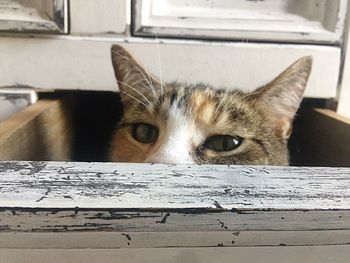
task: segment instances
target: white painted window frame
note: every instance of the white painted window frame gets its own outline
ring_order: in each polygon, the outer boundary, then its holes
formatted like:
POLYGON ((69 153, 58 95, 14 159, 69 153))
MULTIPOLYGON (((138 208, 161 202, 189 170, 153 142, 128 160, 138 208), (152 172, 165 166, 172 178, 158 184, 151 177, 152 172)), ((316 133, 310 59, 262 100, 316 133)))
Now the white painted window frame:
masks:
POLYGON ((348 2, 347 0, 333 0, 323 1, 311 0, 299 2, 305 4, 304 9, 314 9, 321 13, 316 17, 308 17, 304 15, 295 13, 291 10, 280 10, 274 7, 280 5, 274 1, 246 1, 242 0, 226 2, 226 9, 218 7, 223 4, 220 0, 208 1, 201 0, 193 1, 179 1, 178 6, 170 1, 144 0, 133 0, 133 25, 132 29, 135 36, 186 38, 198 39, 216 39, 246 41, 256 41, 321 44, 338 44, 342 43, 343 32, 348 2), (263 5, 264 10, 254 9, 255 5, 263 5))
POLYGON ((68 33, 68 0, 30 0, 26 1, 4 0, 0 4, 0 32, 30 32, 43 33, 66 34, 68 33))
POLYGON ((340 76, 339 87, 337 96, 338 104, 337 111, 339 114, 350 118, 350 38, 349 40, 350 34, 350 14, 348 11, 347 18, 347 23, 345 28, 344 37, 344 43, 342 49, 342 68, 340 76))
POLYGON ((86 35, 90 36, 92 35, 109 36, 117 34, 125 36, 129 36, 130 12, 130 4, 131 0, 105 0, 101 1, 91 0, 69 0, 70 22, 70 35, 86 35))

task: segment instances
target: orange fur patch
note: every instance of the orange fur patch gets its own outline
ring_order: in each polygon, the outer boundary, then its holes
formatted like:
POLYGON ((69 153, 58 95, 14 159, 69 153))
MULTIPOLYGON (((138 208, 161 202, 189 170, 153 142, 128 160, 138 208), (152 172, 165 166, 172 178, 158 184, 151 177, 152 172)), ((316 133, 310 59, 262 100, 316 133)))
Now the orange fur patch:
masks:
POLYGON ((215 108, 216 100, 209 94, 205 94, 202 92, 196 92, 191 95, 191 96, 189 100, 189 105, 192 111, 194 117, 195 116, 196 116, 196 120, 200 123, 205 124, 210 124, 212 120, 212 118, 215 108))
POLYGON ((131 161, 136 162, 142 162, 149 156, 150 150, 151 152, 152 147, 148 145, 136 145, 136 143, 130 140, 132 140, 126 134, 122 132, 118 132, 115 136, 112 143, 111 161, 127 162, 131 161))

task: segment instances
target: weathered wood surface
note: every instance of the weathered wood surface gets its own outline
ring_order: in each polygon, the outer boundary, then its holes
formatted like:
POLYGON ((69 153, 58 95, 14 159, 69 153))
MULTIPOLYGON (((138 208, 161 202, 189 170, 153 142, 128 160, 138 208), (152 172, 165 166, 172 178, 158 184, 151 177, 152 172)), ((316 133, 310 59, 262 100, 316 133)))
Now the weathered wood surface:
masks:
POLYGON ((101 249, 172 247, 257 246, 281 246, 340 245, 350 244, 350 168, 304 168, 288 167, 185 165, 107 163, 32 162, 3 161, 0 166, 0 248, 13 249, 67 249, 78 248, 101 249))
POLYGON ((30 249, 0 249, 0 262, 12 263, 17 262, 31 262, 39 263, 78 262, 90 263, 95 262, 113 263, 117 262, 130 263, 136 263, 140 262, 147 263, 192 263, 196 262, 205 263, 218 263, 229 262, 252 263, 252 262, 265 263, 349 263, 350 248, 347 244, 342 246, 318 246, 296 247, 268 247, 224 248, 220 247, 212 248, 162 248, 110 249, 30 249))
POLYGON ((86 232, 43 232, 37 233, 7 232, 0 233, 0 248, 19 249, 17 248, 32 249, 104 249, 136 248, 187 247, 239 247, 274 246, 308 246, 327 245, 331 246, 338 245, 350 245, 350 230, 308 231, 224 231, 191 231, 181 232, 177 231, 171 232, 111 232, 102 231, 98 232, 94 231, 86 232))
POLYGON ((216 209, 203 209, 199 208, 195 209, 157 209, 153 208, 135 209, 108 209, 102 208, 98 209, 78 208, 45 208, 47 209, 13 207, 9 208, 2 208, 0 211, 0 232, 18 231, 25 232, 49 232, 88 231, 157 232, 186 231, 254 231, 267 230, 278 231, 295 230, 299 231, 306 230, 350 230, 350 210, 341 211, 337 210, 333 211, 296 211, 292 210, 284 211, 263 211, 255 210, 243 211, 216 209))
POLYGON ((308 210, 331 209, 350 209, 350 168, 294 167, 237 166, 217 165, 189 165, 102 163, 41 162, 26 162, 6 161, 0 163, 0 207, 72 208, 76 207, 85 208, 206 208, 239 209, 282 209, 287 210, 304 209, 308 210))
MULTIPOLYGON (((70 148, 72 137, 72 126, 69 113, 67 114, 68 108, 64 100, 41 100, 36 103, 15 114, 4 121, 0 123, 0 160, 69 160, 70 156, 70 148)), ((1 163, 0 165, 0 170, 4 169, 1 163)))

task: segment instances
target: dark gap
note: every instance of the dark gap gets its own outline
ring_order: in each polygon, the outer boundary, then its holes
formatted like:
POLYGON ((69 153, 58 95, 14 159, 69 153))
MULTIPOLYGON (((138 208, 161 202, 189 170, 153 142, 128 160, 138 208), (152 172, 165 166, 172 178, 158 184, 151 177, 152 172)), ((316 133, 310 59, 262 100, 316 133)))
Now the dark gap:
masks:
POLYGON ((309 156, 313 149, 309 149, 309 144, 305 141, 308 133, 307 129, 310 127, 304 123, 308 121, 307 111, 313 108, 334 108, 333 100, 329 99, 303 99, 303 100, 295 116, 293 124, 293 131, 291 136, 288 142, 288 146, 290 155, 290 165, 295 166, 322 166, 322 164, 313 163, 312 156, 309 156))
POLYGON ((70 92, 43 93, 40 94, 40 99, 64 97, 69 98, 67 103, 68 111, 71 115, 73 128, 73 151, 71 157, 72 161, 107 161, 110 141, 115 128, 122 115, 122 105, 118 93, 112 92, 81 91, 77 92, 70 92))

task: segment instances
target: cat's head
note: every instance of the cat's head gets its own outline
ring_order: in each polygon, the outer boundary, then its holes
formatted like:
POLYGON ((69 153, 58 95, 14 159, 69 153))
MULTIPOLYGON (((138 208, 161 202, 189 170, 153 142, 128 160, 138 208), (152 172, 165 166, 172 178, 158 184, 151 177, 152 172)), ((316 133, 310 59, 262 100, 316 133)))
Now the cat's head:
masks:
POLYGON ((299 106, 311 69, 312 61, 311 57, 303 57, 290 66, 270 83, 250 93, 244 93, 238 90, 216 89, 203 84, 189 85, 174 83, 163 83, 144 69, 124 48, 116 44, 112 48, 112 60, 122 99, 124 115, 113 136, 110 157, 111 161, 141 162, 184 163, 242 164, 255 164, 288 165, 287 141, 291 133, 293 118, 299 106))

